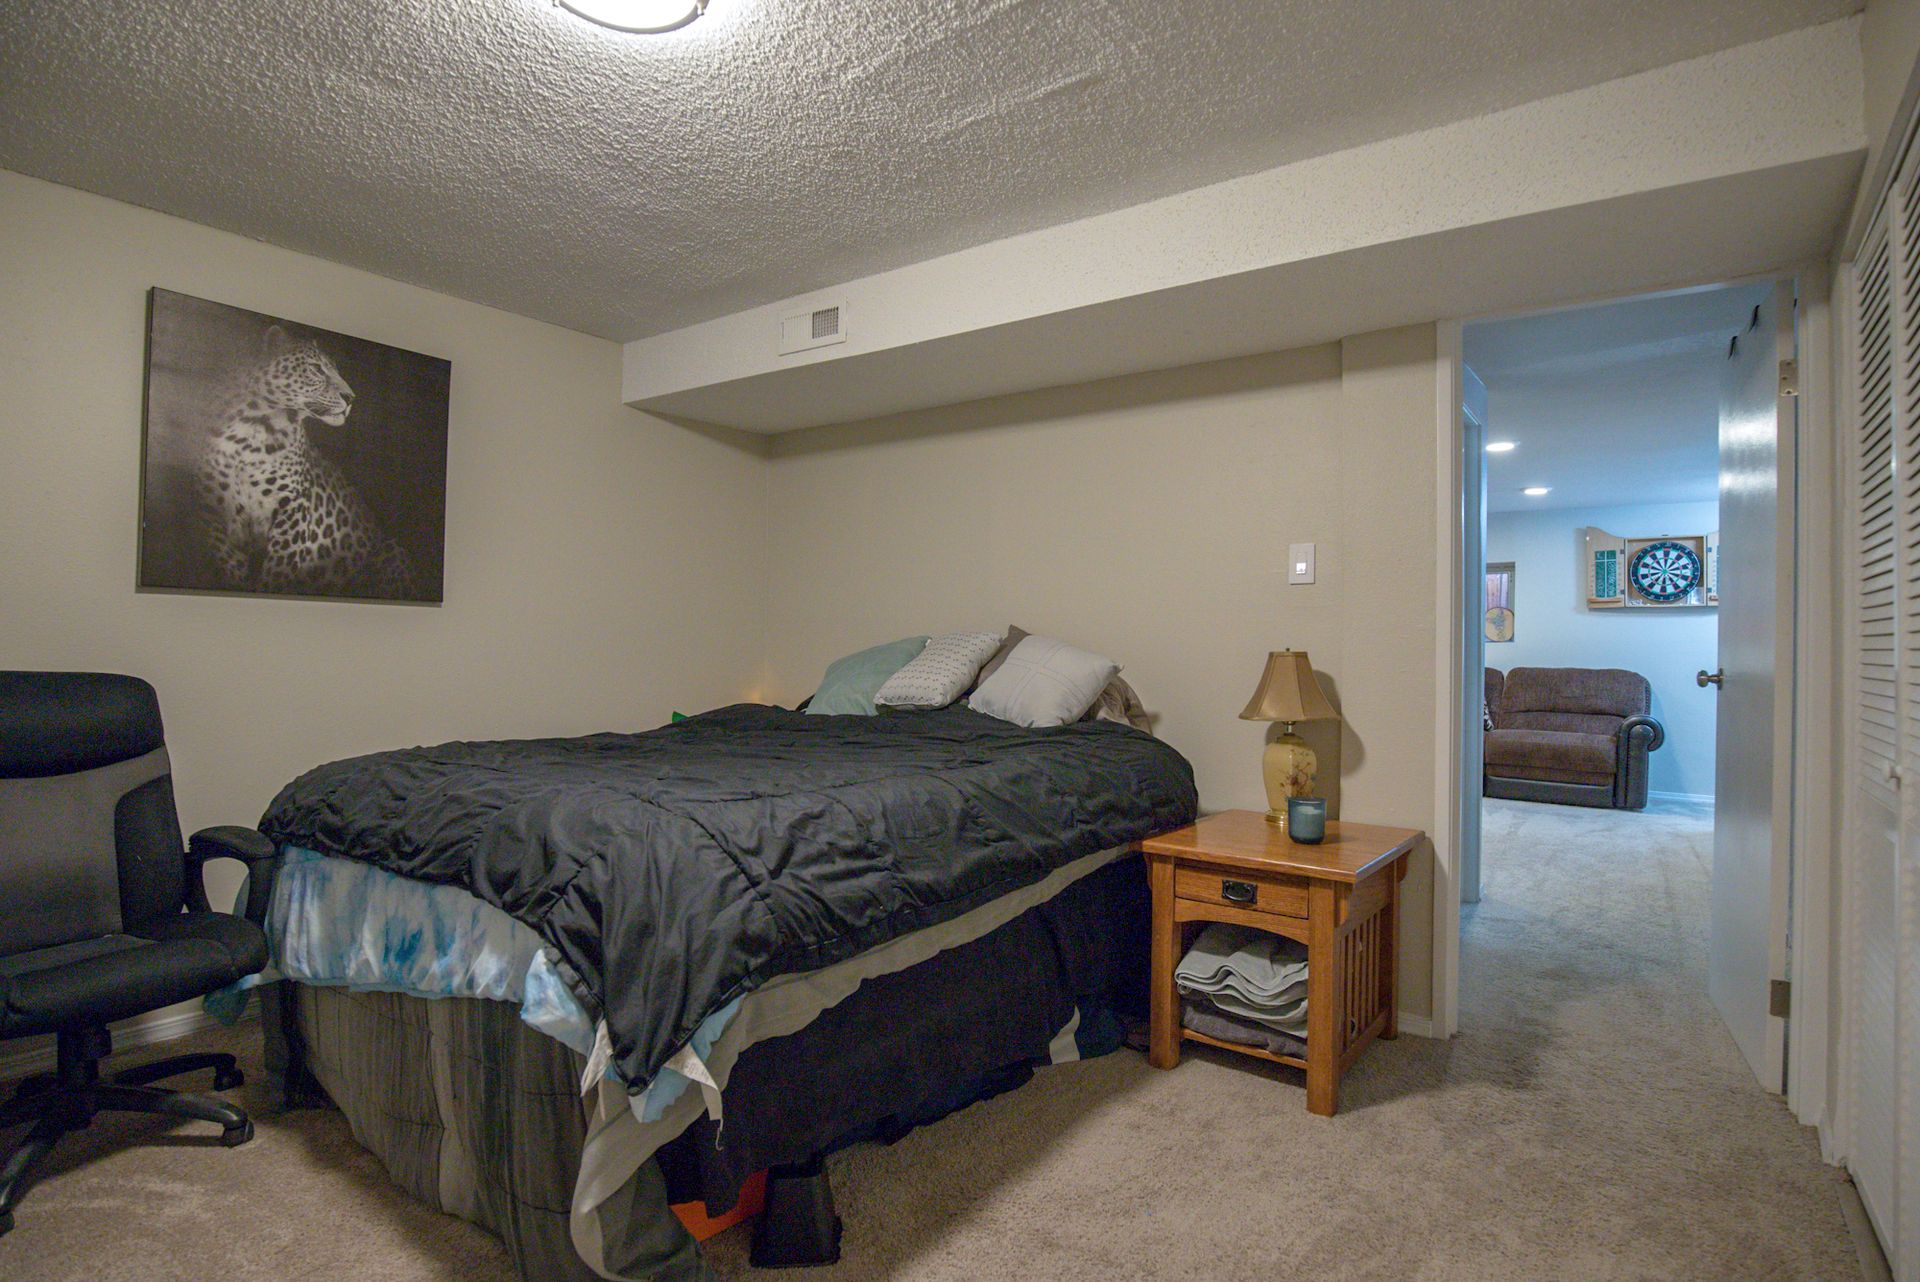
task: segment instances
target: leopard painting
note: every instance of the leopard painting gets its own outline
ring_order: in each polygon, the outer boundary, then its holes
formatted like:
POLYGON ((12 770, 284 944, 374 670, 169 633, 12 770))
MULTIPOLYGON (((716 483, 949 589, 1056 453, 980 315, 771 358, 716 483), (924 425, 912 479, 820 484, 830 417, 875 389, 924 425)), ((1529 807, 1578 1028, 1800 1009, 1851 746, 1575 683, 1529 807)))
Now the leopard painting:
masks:
POLYGON ((259 361, 240 383, 198 472, 198 487, 210 550, 225 587, 242 591, 405 598, 414 594, 414 574, 406 551, 385 532, 346 475, 311 442, 307 420, 335 427, 345 424, 353 408, 354 392, 319 345, 273 324, 264 334, 259 361))

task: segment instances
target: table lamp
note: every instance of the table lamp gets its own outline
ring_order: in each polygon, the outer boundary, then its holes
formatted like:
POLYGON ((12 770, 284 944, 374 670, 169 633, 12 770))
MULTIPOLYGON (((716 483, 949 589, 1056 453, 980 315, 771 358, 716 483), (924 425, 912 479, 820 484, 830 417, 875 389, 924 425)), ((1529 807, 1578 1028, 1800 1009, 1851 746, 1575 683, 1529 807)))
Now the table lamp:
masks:
POLYGON ((1317 682, 1307 652, 1286 650, 1270 653, 1258 688, 1240 716, 1244 720, 1282 722, 1284 733, 1266 745, 1263 760, 1264 779, 1269 805, 1266 821, 1285 827, 1288 798, 1313 795, 1318 758, 1310 746, 1293 731, 1297 722, 1340 718, 1317 682))

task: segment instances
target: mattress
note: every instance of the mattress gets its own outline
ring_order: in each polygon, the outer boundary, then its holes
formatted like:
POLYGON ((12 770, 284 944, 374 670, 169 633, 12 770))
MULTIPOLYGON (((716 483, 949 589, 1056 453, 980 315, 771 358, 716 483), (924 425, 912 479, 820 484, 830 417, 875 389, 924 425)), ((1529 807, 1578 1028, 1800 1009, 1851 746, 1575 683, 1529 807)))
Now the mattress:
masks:
POLYGON ((1193 820, 1198 807, 1190 765, 1169 746, 1131 727, 1102 721, 1031 730, 959 707, 885 717, 816 716, 743 703, 639 734, 450 744, 375 754, 316 767, 281 790, 259 825, 277 843, 368 862, 420 881, 461 887, 537 932, 561 978, 599 1022, 590 1066, 611 1062, 644 1124, 657 1119, 690 1082, 700 1086, 708 1051, 753 994, 870 955, 960 920, 1059 881, 1084 860, 1193 820))

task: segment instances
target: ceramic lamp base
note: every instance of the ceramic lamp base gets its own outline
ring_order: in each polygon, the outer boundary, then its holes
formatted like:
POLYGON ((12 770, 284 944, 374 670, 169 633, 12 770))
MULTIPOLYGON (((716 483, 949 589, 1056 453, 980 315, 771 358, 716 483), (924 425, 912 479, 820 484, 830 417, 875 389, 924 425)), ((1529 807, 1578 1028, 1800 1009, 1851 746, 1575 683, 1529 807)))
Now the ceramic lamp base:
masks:
POLYGON ((1313 749, 1288 726, 1285 732, 1267 745, 1263 757, 1263 776, 1269 803, 1267 821, 1285 829, 1287 801, 1290 797, 1302 797, 1314 795, 1317 767, 1317 757, 1313 749))

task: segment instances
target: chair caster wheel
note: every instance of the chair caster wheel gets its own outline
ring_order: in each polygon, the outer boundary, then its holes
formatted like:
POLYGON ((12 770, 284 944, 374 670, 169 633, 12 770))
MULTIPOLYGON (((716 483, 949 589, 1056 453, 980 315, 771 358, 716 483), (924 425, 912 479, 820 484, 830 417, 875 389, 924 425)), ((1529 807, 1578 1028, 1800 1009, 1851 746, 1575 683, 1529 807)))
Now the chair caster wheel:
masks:
POLYGON ((246 1143, 254 1138, 254 1125, 250 1119, 234 1127, 230 1127, 225 1130, 221 1138, 222 1145, 229 1148, 237 1147, 246 1143))
POLYGON ((214 1086, 215 1090, 222 1091, 233 1089, 243 1086, 245 1082, 245 1076, 241 1069, 235 1067, 228 1070, 215 1069, 214 1086))

